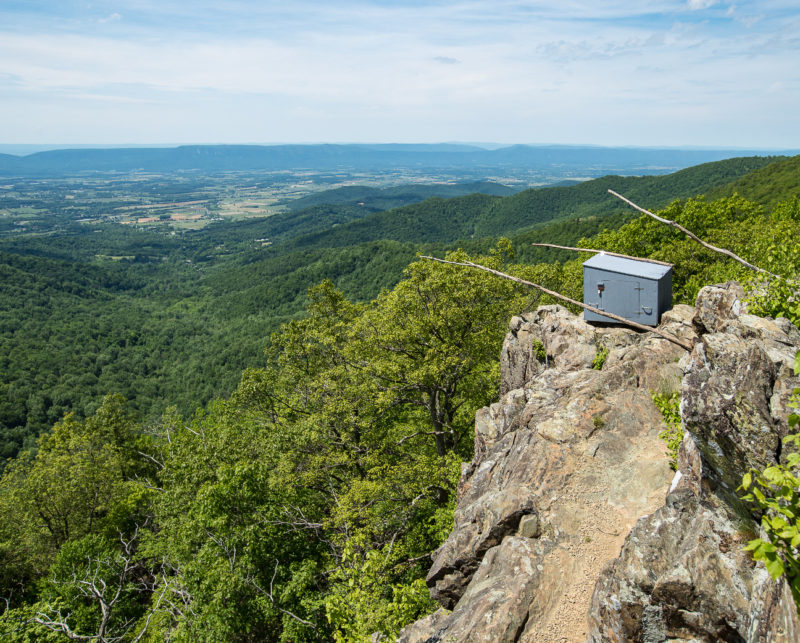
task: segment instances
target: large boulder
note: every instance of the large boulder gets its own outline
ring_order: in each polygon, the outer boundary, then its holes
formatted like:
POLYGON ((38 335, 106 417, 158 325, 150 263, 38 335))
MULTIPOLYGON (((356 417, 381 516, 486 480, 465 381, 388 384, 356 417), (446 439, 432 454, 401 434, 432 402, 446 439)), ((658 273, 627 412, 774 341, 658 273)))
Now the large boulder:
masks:
POLYGON ((724 284, 701 289, 693 321, 701 336, 686 366, 682 387, 681 416, 686 433, 680 448, 678 472, 663 507, 640 520, 625 540, 620 556, 604 570, 597 581, 590 614, 590 641, 799 641, 800 637, 797 610, 786 582, 774 582, 761 564, 756 565, 742 547, 757 534, 758 525, 736 491, 745 472, 752 468, 762 469, 780 459, 781 439, 788 430, 785 419, 788 399, 797 381, 790 368, 795 353, 800 347, 800 332, 785 320, 762 319, 745 313, 739 284, 724 284))
MULTIPOLYGON (((655 510, 662 502, 672 476, 664 444, 656 436, 664 428, 661 415, 652 403, 651 390, 677 390, 680 384, 683 349, 651 333, 641 334, 625 327, 593 327, 560 306, 546 306, 529 315, 513 319, 503 350, 503 386, 506 390, 499 401, 476 414, 475 458, 464 470, 460 483, 454 530, 435 555, 427 580, 432 595, 446 610, 404 631, 399 640, 544 641, 587 635, 586 618, 594 582, 604 565, 617 555, 625 536, 642 514, 655 510)), ((665 326, 677 336, 694 337, 690 307, 674 310, 665 326)))
POLYGON ((735 491, 748 467, 762 468, 783 458, 780 439, 788 433, 786 418, 792 389, 800 384, 790 371, 794 354, 800 347, 800 333, 788 321, 764 319, 747 314, 741 285, 730 283, 702 289, 696 307, 678 306, 663 315, 660 330, 695 348, 690 352, 652 332, 641 333, 621 326, 593 326, 559 306, 548 306, 512 319, 501 356, 501 399, 476 413, 474 459, 463 467, 453 532, 436 553, 426 582, 442 609, 403 630, 398 640, 408 643, 452 641, 646 641, 800 641, 800 623, 787 583, 774 581, 742 548, 760 527, 735 491), (685 433, 674 475, 659 434, 665 427, 651 394, 681 392, 681 412, 685 433))

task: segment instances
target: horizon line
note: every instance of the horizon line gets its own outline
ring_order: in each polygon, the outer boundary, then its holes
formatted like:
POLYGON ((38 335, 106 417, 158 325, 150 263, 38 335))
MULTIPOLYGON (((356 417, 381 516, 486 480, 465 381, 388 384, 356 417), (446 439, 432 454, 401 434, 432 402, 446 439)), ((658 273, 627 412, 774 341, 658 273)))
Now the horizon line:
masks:
POLYGON ((455 145, 479 148, 489 151, 504 149, 517 146, 539 148, 557 147, 562 148, 580 148, 648 150, 703 151, 747 151, 770 152, 800 152, 800 148, 784 147, 689 145, 661 145, 655 144, 633 145, 613 145, 590 143, 514 143, 459 141, 417 142, 379 141, 361 142, 343 141, 291 142, 175 142, 161 143, 157 142, 139 143, 128 142, 112 143, 0 143, 0 153, 16 156, 26 156, 25 151, 21 154, 5 150, 30 150, 27 154, 60 150, 101 149, 176 149, 182 147, 267 147, 304 146, 308 147, 329 145, 352 146, 436 146, 455 145))

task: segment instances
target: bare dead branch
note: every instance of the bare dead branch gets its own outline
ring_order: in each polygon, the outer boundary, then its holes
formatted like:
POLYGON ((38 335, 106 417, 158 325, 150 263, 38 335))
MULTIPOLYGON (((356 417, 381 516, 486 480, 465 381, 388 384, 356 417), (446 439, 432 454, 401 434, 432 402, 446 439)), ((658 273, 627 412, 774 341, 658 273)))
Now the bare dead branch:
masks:
POLYGON ((532 246, 554 248, 558 249, 591 253, 601 254, 640 261, 648 262, 671 267, 673 264, 652 259, 636 257, 602 250, 589 249, 574 247, 563 246, 554 244, 544 243, 531 243, 532 246))
POLYGON ((313 629, 316 629, 315 624, 300 617, 289 611, 282 608, 275 602, 273 590, 274 581, 279 567, 279 561, 276 560, 275 568, 270 582, 269 591, 265 590, 258 585, 252 577, 248 578, 249 583, 258 591, 267 597, 275 608, 282 613, 285 614, 298 622, 313 629))
POLYGON ((72 631, 66 620, 70 617, 70 612, 64 616, 59 609, 55 617, 51 617, 42 612, 38 612, 31 620, 31 622, 38 624, 52 631, 61 633, 71 640, 82 641, 100 640, 104 642, 108 639, 102 638, 95 634, 87 635, 82 635, 72 631))
POLYGON ((447 432, 441 431, 418 431, 414 433, 406 436, 397 441, 395 444, 399 446, 408 440, 421 435, 428 436, 432 436, 443 435, 447 432))
POLYGON ((613 313, 601 310, 565 296, 535 283, 471 262, 455 262, 428 256, 421 256, 422 259, 426 259, 446 264, 475 268, 518 283, 535 288, 555 298, 577 306, 595 313, 612 319, 620 323, 645 331, 652 332, 688 351, 692 351, 692 345, 674 336, 659 329, 643 325, 626 319, 613 313))
POLYGON ((383 565, 386 565, 390 557, 397 537, 399 533, 399 530, 395 531, 391 539, 388 550, 384 558, 383 565))
MULTIPOLYGON (((113 559, 103 559, 87 558, 88 567, 82 574, 74 567, 71 581, 60 581, 54 577, 52 582, 64 585, 71 585, 87 600, 97 604, 100 609, 100 621, 97 626, 97 631, 90 634, 82 634, 75 631, 69 623, 71 613, 64 613, 59 609, 38 612, 27 623, 36 623, 52 631, 59 632, 74 641, 96 641, 100 643, 115 643, 126 640, 136 643, 143 638, 148 628, 154 612, 159 609, 166 590, 165 586, 149 610, 142 628, 136 636, 129 637, 138 620, 134 617, 112 626, 116 633, 111 634, 112 624, 111 619, 127 585, 140 565, 135 559, 139 529, 138 524, 131 536, 127 541, 121 532, 119 539, 122 549, 113 559), (104 565, 113 568, 113 582, 109 584, 101 577, 101 569, 104 565)), ((142 582, 142 591, 154 592, 155 586, 142 582)))
POLYGON ((163 470, 165 468, 165 464, 163 460, 159 460, 152 455, 141 451, 136 451, 139 455, 153 462, 157 467, 159 471, 163 470))
POLYGON ((635 209, 662 223, 678 229, 691 239, 708 249, 727 256, 747 267, 755 271, 764 273, 775 278, 780 278, 780 276, 752 264, 748 262, 732 252, 726 249, 717 247, 707 243, 702 240, 690 231, 676 222, 665 218, 660 217, 649 211, 641 207, 609 188, 608 192, 625 202, 635 209))
POLYGON ((233 572, 235 568, 237 553, 235 545, 227 546, 221 537, 216 537, 210 530, 206 528, 205 531, 208 537, 223 551, 228 562, 231 572, 233 572))
POLYGON ((186 588, 180 581, 182 572, 169 561, 163 560, 161 564, 161 574, 160 581, 162 585, 161 597, 165 606, 165 611, 171 615, 174 619, 185 618, 187 612, 194 617, 197 616, 192 606, 193 599, 186 588), (180 606, 173 600, 169 597, 173 597, 180 602, 180 606))
POLYGON ((129 477, 128 479, 133 482, 140 484, 144 488, 162 493, 165 492, 163 488, 155 486, 149 481, 145 478, 141 478, 138 474, 134 474, 133 477, 129 477))
POLYGON ((406 559, 395 564, 394 569, 405 565, 409 565, 421 560, 426 559, 430 559, 435 550, 434 550, 418 556, 406 559))

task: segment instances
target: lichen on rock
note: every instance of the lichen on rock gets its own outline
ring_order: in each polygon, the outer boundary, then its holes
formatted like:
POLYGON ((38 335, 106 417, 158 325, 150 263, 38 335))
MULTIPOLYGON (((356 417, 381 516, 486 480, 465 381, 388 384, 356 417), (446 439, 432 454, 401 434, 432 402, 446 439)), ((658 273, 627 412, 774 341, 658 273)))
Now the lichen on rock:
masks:
POLYGON ((476 414, 475 458, 463 468, 453 532, 435 554, 427 580, 432 597, 445 608, 405 629, 399 641, 659 641, 680 640, 781 641, 800 640, 797 613, 785 584, 777 583, 741 549, 755 526, 735 492, 745 468, 774 463, 787 428, 782 418, 794 382, 786 365, 800 345, 800 333, 790 324, 747 315, 740 285, 732 283, 702 289, 695 307, 677 306, 663 316, 661 328, 696 346, 691 354, 651 332, 642 333, 623 327, 590 325, 560 306, 547 306, 512 319, 501 356, 501 399, 476 414), (656 436, 665 427, 650 393, 678 391, 682 394, 681 412, 686 435, 679 451, 678 472, 673 476, 664 444, 656 436), (600 348, 609 351, 600 370, 591 367, 600 348))

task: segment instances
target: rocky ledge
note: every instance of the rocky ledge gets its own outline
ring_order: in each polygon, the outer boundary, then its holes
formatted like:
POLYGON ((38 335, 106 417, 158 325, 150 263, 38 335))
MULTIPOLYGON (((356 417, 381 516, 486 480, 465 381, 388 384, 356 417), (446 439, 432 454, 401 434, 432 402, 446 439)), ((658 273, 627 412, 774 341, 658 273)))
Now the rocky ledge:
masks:
POLYGON ((800 385, 789 368, 800 345, 800 332, 787 321, 763 319, 744 313, 741 286, 731 283, 702 289, 695 308, 680 305, 664 315, 660 329, 694 345, 691 353, 653 333, 641 333, 622 327, 593 327, 560 306, 547 306, 511 320, 501 357, 501 400, 477 413, 474 460, 462 468, 454 530, 435 554, 426 583, 442 609, 403 630, 398 640, 408 643, 450 641, 800 641, 800 623, 787 585, 774 580, 741 549, 759 528, 735 493, 743 473, 750 467, 762 468, 781 457, 781 439, 787 432, 787 404, 793 387, 800 385), (651 393, 681 392, 681 418, 686 433, 679 452, 678 472, 672 472, 664 443, 657 436, 665 427, 651 393))

